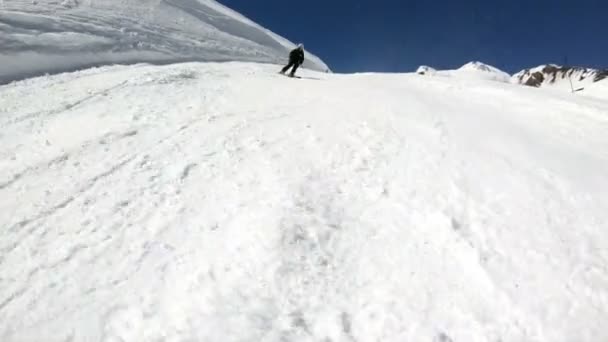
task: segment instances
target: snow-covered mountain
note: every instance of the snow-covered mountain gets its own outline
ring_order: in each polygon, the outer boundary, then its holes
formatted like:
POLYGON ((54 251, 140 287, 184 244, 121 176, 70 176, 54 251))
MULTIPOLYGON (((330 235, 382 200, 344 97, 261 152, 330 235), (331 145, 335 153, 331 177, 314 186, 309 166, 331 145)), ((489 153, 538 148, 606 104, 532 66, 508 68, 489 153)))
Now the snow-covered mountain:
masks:
POLYGON ((571 92, 572 88, 580 94, 595 97, 606 98, 606 90, 608 90, 608 70, 602 70, 578 67, 563 67, 550 64, 524 70, 512 76, 505 72, 492 66, 479 62, 470 62, 455 70, 437 70, 428 66, 421 66, 417 69, 416 73, 420 75, 450 77, 458 79, 472 79, 496 81, 504 83, 510 83, 535 87, 543 87, 554 88, 571 92))
MULTIPOLYGON (((67 71, 94 65, 145 62, 166 63, 180 61, 251 61, 281 64, 286 60, 288 50, 294 47, 292 43, 213 0, 1 0, 0 5, 0 84, 13 80, 49 72, 67 71)), ((308 53, 305 67, 326 72, 329 68, 317 57, 308 53)))
POLYGON ((511 76, 507 73, 495 67, 483 63, 481 62, 476 61, 465 64, 456 71, 461 74, 468 75, 472 77, 483 79, 492 80, 502 82, 508 82, 511 76))
POLYGON ((548 64, 529 69, 523 70, 512 76, 512 82, 515 83, 535 87, 552 87, 570 90, 580 90, 593 84, 608 78, 608 69, 602 70, 579 67, 565 67, 552 64, 548 64))
POLYGON ((459 78, 464 79, 469 79, 488 80, 502 82, 509 82, 511 76, 507 73, 497 68, 477 61, 470 62, 455 70, 443 70, 439 71, 429 66, 421 66, 417 69, 416 73, 420 75, 434 75, 459 78))
POLYGON ((276 75, 276 66, 250 63, 190 63, 165 66, 115 66, 31 79, 0 86, 0 338, 1 342, 42 341, 177 341, 374 341, 587 342, 608 341, 608 177, 608 99, 578 96, 465 77, 423 77, 413 74, 334 75, 304 70, 300 81, 276 75))

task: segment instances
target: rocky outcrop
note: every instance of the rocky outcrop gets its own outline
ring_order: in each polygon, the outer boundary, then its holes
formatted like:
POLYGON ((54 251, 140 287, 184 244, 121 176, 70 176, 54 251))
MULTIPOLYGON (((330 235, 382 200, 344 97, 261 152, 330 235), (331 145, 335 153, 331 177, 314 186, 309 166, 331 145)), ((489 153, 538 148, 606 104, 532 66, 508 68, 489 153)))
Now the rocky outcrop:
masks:
POLYGON ((533 87, 539 87, 551 85, 564 82, 572 82, 573 85, 579 86, 583 84, 595 83, 608 78, 608 69, 601 70, 581 67, 560 66, 552 64, 538 66, 537 68, 526 69, 512 76, 512 82, 533 87))

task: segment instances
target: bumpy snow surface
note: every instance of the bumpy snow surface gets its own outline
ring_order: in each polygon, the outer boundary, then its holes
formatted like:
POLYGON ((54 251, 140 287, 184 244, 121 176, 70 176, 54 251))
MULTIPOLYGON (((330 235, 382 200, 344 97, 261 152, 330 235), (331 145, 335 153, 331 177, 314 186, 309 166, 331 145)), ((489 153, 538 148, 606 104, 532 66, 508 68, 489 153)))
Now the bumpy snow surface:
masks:
POLYGON ((22 81, 0 87, 0 341, 299 341, 607 341, 608 332, 608 100, 541 91, 500 82, 414 75, 331 75, 306 71, 300 80, 276 75, 279 66, 242 63, 193 63, 168 66, 114 66, 22 81))
MULTIPOLYGON (((212 0, 0 0, 0 84, 34 75, 64 71, 72 71, 83 67, 117 63, 151 62, 162 63, 181 61, 250 61, 272 63, 283 63, 294 44, 212 0)), ((317 57, 308 53, 304 67, 325 71, 329 68, 317 57)))

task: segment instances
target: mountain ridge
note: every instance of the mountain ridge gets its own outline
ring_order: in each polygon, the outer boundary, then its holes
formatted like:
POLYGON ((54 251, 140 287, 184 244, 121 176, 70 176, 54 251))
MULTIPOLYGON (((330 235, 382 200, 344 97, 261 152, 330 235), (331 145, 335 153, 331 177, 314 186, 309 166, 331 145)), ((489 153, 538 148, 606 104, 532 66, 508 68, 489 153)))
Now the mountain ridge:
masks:
POLYGON ((551 86, 557 83, 570 83, 572 80, 572 86, 579 86, 598 82, 608 78, 608 69, 598 69, 573 66, 562 66, 554 64, 546 64, 531 68, 525 69, 513 75, 512 82, 533 87, 538 87, 551 86))
MULTIPOLYGON (((598 69, 582 67, 564 66, 553 64, 546 64, 523 70, 511 75, 493 66, 477 61, 467 63, 458 69, 452 70, 437 70, 431 67, 424 65, 419 67, 416 72, 421 75, 432 75, 474 78, 479 78, 521 85, 538 88, 555 88, 572 91, 582 91, 588 88, 596 88, 594 84, 604 81, 608 78, 608 69, 598 69)), ((595 89, 594 89, 595 94, 600 92, 595 89)))

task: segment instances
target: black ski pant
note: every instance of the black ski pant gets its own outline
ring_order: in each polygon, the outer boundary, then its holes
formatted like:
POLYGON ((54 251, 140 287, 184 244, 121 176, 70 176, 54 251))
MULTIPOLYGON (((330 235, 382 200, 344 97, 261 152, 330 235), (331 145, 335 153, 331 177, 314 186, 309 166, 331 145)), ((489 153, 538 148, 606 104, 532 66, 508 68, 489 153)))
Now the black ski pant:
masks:
POLYGON ((289 64, 282 69, 282 73, 284 73, 288 71, 292 66, 293 68, 290 74, 295 74, 295 73, 300 65, 298 62, 294 61, 289 61, 289 64))

